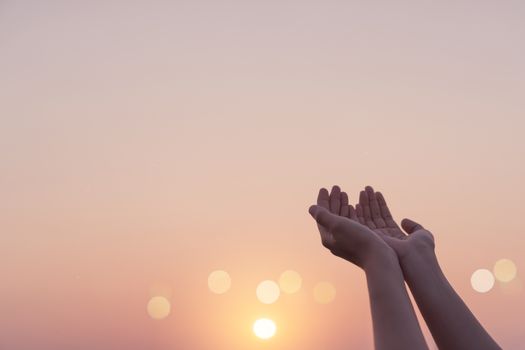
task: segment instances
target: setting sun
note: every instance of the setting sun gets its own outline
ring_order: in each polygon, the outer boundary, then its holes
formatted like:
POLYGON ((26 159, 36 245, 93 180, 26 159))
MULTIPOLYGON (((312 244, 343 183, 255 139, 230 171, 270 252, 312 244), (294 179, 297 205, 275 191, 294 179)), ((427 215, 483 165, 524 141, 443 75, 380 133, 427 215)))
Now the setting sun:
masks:
POLYGON ((260 319, 256 320, 253 326, 253 331, 258 338, 263 339, 268 339, 274 336, 276 332, 276 326, 275 322, 269 319, 263 318, 264 319, 260 319))

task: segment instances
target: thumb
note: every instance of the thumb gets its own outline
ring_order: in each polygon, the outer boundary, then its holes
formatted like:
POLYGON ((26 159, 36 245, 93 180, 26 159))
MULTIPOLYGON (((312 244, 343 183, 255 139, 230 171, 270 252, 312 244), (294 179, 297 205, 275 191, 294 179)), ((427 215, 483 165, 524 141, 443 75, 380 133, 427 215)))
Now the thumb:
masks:
POLYGON ((326 228, 329 232, 339 231, 339 228, 341 228, 345 221, 343 218, 330 212, 325 208, 318 205, 313 205, 309 208, 309 212, 316 221, 317 223, 326 228))
POLYGON ((418 223, 407 218, 404 218, 401 223, 402 228, 409 234, 421 229, 424 229, 422 225, 418 224, 418 223))

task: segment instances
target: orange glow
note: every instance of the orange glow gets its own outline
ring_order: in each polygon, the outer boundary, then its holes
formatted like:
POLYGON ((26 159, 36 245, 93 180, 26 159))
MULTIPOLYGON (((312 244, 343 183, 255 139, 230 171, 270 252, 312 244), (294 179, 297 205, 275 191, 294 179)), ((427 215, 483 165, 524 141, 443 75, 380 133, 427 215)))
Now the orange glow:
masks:
POLYGON ((525 122, 524 114, 525 1, 247 1, 243 0, 155 1, 4 1, 0 1, 0 301, 0 348, 5 349, 67 350, 72 349, 142 349, 263 350, 373 349, 373 342, 365 277, 362 270, 326 251, 308 211, 320 186, 341 185, 355 204, 360 189, 369 183, 387 197, 395 219, 414 218, 433 232, 441 266, 454 287, 504 349, 523 348, 524 272, 525 122), (255 319, 270 318, 277 326, 277 334, 266 342, 256 337, 252 329, 255 319), (268 278, 274 282, 261 292, 263 302, 258 298, 257 285, 268 278), (471 284, 472 273, 482 267, 488 269, 475 284, 471 284), (494 266, 502 258, 511 259, 516 271, 507 263, 494 266))

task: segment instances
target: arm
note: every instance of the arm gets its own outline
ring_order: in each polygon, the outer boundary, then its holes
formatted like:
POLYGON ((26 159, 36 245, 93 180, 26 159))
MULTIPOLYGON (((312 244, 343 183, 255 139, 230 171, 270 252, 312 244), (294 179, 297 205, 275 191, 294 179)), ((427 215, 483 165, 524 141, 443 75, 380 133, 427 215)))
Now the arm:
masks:
POLYGON ((438 347, 442 349, 474 349, 478 350, 489 349, 501 349, 482 326, 450 284, 439 266, 437 258, 433 249, 422 249, 403 256, 400 261, 407 283, 411 290, 415 300, 429 328, 438 347))
POLYGON ((309 211, 317 222, 324 246, 336 255, 350 261, 363 269, 366 275, 372 316, 375 348, 380 350, 391 349, 428 349, 407 293, 404 283, 403 275, 396 254, 380 237, 367 227, 349 218, 340 216, 340 213, 356 212, 352 206, 348 206, 348 198, 345 193, 341 193, 338 187, 334 187, 330 196, 325 189, 321 189, 318 199, 318 204, 311 207, 309 211))
POLYGON ((368 185, 361 193, 359 203, 356 209, 357 220, 365 224, 380 236, 397 254, 405 279, 411 290, 415 300, 431 332, 436 343, 440 349, 473 349, 478 350, 501 349, 485 330, 468 308, 447 280, 438 263, 434 249, 435 245, 433 235, 427 230, 412 220, 404 219, 401 224, 408 235, 403 232, 395 222, 381 193, 375 191, 368 185))
POLYGON ((387 256, 371 260, 364 268, 366 276, 373 324, 374 342, 376 349, 428 349, 420 328, 414 311, 406 290, 402 272, 396 257, 387 256))

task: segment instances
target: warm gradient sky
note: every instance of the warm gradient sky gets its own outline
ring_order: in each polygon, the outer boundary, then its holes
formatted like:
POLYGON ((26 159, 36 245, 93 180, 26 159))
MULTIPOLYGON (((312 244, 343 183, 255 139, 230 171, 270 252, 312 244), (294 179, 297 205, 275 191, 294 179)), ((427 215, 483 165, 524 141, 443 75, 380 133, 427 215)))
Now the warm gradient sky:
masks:
POLYGON ((522 0, 483 1, 378 1, 242 0, 106 1, 0 1, 0 350, 168 350, 271 350, 370 349, 372 345, 370 316, 363 272, 332 256, 320 246, 317 230, 306 210, 321 186, 340 184, 355 202, 361 187, 369 183, 385 194, 397 219, 410 216, 435 232, 438 254, 447 276, 484 325, 505 348, 516 349, 523 345, 525 247, 523 218, 525 198, 525 4, 522 0), (263 305, 255 298, 255 287, 263 279, 277 279, 285 269, 294 269, 304 277, 300 293, 282 296, 274 305, 263 305), (518 278, 506 285, 497 283, 489 293, 476 293, 470 285, 470 275, 478 268, 490 268, 500 258, 511 258, 518 267, 518 278), (230 272, 233 288, 224 295, 211 294, 207 285, 208 274, 217 268, 230 272), (251 332, 252 321, 264 315, 277 321, 278 334, 269 341, 258 341, 251 332), (152 320, 145 311, 149 298, 161 294, 170 299, 173 312, 163 320, 152 320), (318 305, 312 297, 313 285, 322 280, 334 283, 338 294, 332 304, 318 305))

